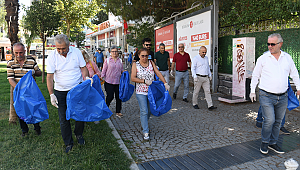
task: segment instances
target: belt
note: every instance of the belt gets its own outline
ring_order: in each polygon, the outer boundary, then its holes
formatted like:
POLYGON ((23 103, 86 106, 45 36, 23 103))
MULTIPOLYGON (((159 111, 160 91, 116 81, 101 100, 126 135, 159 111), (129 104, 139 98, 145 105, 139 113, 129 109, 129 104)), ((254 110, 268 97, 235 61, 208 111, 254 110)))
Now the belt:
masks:
POLYGON ((182 72, 186 72, 188 70, 179 71, 181 70, 177 70, 175 71, 182 72))
POLYGON ((209 75, 205 75, 195 74, 198 76, 203 77, 207 77, 209 75))
POLYGON ((271 93, 261 89, 263 91, 269 94, 276 95, 277 96, 281 96, 285 94, 287 92, 281 93, 271 93))

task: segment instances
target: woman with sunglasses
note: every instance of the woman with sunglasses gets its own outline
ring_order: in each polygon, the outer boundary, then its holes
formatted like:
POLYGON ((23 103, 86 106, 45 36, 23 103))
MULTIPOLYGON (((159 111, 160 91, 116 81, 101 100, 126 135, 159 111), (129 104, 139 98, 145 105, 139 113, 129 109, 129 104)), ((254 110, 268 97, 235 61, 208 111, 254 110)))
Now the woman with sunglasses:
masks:
POLYGON ((124 116, 122 115, 121 110, 122 101, 119 99, 119 89, 120 79, 123 72, 123 66, 122 62, 120 58, 118 58, 118 49, 116 46, 112 46, 114 47, 111 47, 111 56, 105 60, 103 67, 103 69, 101 74, 101 78, 105 78, 105 82, 104 85, 107 96, 106 97, 106 103, 108 107, 113 99, 115 94, 116 102, 116 116, 120 118, 124 116))
POLYGON ((162 75, 157 68, 152 60, 148 60, 149 53, 149 49, 143 48, 138 51, 139 61, 133 63, 132 68, 131 76, 131 80, 136 83, 136 97, 138 101, 140 109, 140 117, 141 123, 143 130, 143 136, 144 140, 149 140, 149 133, 148 122, 150 115, 150 107, 148 99, 148 89, 154 79, 154 73, 158 76, 160 80, 164 83, 166 90, 169 90, 170 88, 166 81, 162 75))

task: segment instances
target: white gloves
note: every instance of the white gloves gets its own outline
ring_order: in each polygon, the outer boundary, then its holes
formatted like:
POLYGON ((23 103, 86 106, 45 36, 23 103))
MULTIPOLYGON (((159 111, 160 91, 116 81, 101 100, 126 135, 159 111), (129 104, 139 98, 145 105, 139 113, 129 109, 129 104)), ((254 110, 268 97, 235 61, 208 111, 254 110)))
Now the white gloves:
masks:
POLYGON ((212 76, 208 78, 210 79, 209 80, 211 81, 212 80, 212 76))
POLYGON ((54 107, 58 108, 58 101, 55 95, 53 94, 50 95, 51 103, 54 107))
POLYGON ((166 91, 169 91, 170 89, 170 85, 169 87, 168 83, 166 83, 164 84, 166 91))
POLYGON ((89 77, 86 77, 86 80, 91 80, 91 87, 93 83, 93 79, 89 77))
POLYGON ((255 101, 256 101, 256 94, 254 93, 250 93, 250 96, 249 96, 252 102, 255 101))
POLYGON ((174 73, 174 72, 175 71, 171 70, 170 74, 173 78, 175 76, 174 73))
POLYGON ((34 69, 30 70, 32 71, 32 75, 36 74, 35 73, 35 70, 34 69))
POLYGON ((149 87, 152 83, 152 81, 151 80, 144 80, 145 84, 147 84, 149 87))

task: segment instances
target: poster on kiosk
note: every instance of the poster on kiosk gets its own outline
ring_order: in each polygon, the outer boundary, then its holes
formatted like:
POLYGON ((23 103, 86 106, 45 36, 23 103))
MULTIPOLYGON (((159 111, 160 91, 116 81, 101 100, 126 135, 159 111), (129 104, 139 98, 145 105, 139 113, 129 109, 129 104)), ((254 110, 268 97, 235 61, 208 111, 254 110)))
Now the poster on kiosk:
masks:
POLYGON ((159 51, 159 44, 164 43, 165 45, 165 51, 168 51, 171 60, 172 62, 173 56, 173 49, 174 43, 173 45, 174 39, 174 24, 170 24, 170 25, 160 28, 156 30, 155 31, 155 52, 159 51))

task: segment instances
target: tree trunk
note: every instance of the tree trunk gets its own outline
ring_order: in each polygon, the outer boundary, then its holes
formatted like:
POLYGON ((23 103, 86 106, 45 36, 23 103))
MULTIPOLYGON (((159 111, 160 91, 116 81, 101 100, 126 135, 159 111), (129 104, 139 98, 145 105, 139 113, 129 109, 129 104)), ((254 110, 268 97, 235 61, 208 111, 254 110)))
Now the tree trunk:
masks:
POLYGON ((67 22, 67 27, 66 34, 68 37, 69 39, 70 37, 70 23, 67 22))
POLYGON ((19 41, 18 36, 18 25, 19 27, 18 21, 18 17, 19 5, 18 0, 5 0, 6 11, 7 13, 5 17, 6 23, 7 21, 8 28, 8 32, 9 38, 11 42, 11 48, 13 54, 13 44, 19 41))

